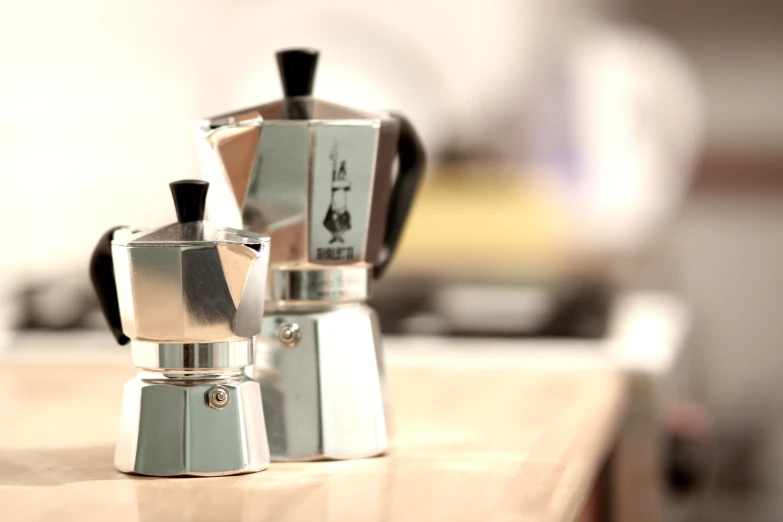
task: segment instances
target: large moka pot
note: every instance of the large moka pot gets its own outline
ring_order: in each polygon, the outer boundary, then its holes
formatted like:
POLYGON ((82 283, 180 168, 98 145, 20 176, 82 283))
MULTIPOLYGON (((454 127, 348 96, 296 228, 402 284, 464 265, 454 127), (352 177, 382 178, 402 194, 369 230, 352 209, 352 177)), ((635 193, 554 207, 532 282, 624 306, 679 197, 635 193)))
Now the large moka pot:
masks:
POLYGON ((280 51, 277 55, 285 96, 282 100, 210 118, 199 124, 203 171, 214 188, 206 209, 211 218, 272 237, 269 278, 263 332, 258 346, 255 374, 261 383, 272 459, 283 460, 366 457, 383 453, 388 445, 382 386, 382 355, 376 314, 364 304, 371 294, 373 281, 383 274, 392 259, 424 169, 425 155, 418 136, 406 118, 396 114, 363 112, 312 98, 318 52, 306 49, 280 51))

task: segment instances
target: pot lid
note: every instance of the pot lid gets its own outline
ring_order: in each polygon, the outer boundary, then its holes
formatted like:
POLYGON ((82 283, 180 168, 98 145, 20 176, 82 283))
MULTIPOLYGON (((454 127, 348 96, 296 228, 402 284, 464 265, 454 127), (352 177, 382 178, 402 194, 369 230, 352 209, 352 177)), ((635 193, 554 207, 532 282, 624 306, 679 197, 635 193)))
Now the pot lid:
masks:
POLYGON ((203 219, 204 215, 208 182, 200 180, 183 180, 169 184, 174 200, 178 222, 152 229, 137 231, 126 229, 117 230, 111 244, 123 246, 176 246, 227 244, 244 245, 259 251, 271 240, 267 236, 233 228, 218 227, 203 219))
POLYGON ((284 95, 283 99, 260 105, 235 111, 210 118, 206 121, 206 126, 214 128, 222 125, 238 123, 259 118, 266 122, 284 120, 292 121, 315 120, 375 120, 385 118, 385 114, 364 111, 313 98, 312 93, 319 55, 317 50, 309 48, 297 48, 278 51, 276 55, 284 95))

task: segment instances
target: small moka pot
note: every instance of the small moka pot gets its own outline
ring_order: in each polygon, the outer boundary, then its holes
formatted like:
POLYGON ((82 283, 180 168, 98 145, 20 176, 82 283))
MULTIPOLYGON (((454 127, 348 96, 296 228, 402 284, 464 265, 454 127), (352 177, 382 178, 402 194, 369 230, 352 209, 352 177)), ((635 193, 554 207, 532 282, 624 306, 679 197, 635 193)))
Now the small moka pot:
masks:
POLYGON ((134 364, 143 371, 125 385, 120 432, 115 455, 115 466, 122 472, 156 476, 214 476, 261 471, 267 467, 270 459, 259 384, 245 377, 244 368, 254 363, 254 337, 261 330, 270 241, 268 236, 227 228, 218 228, 203 220, 207 183, 203 181, 181 181, 170 184, 179 222, 151 230, 135 231, 125 227, 111 229, 99 241, 92 256, 90 272, 103 312, 119 344, 130 343, 134 364))
POLYGON ((273 238, 264 324, 257 346, 254 374, 261 384, 272 460, 352 459, 380 455, 389 448, 383 389, 383 351, 376 313, 365 303, 371 296, 373 282, 384 274, 394 254, 425 167, 425 154, 414 128, 404 116, 388 113, 368 113, 312 98, 318 52, 308 49, 292 49, 277 53, 285 98, 274 102, 210 118, 199 124, 199 142, 204 175, 214 186, 206 208, 211 217, 273 238))

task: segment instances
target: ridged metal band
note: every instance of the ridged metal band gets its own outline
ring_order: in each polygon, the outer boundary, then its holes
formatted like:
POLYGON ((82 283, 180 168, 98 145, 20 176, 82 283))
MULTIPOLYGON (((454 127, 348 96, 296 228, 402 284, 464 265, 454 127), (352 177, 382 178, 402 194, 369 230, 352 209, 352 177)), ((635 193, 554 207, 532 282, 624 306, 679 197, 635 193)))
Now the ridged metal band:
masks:
POLYGON ((132 341, 131 348, 134 365, 140 368, 152 370, 184 370, 195 371, 240 369, 253 364, 253 339, 210 343, 160 343, 137 341, 132 341))
POLYGON ((372 276, 371 267, 360 267, 323 268, 315 269, 297 269, 271 268, 267 287, 267 301, 306 304, 334 304, 356 302, 367 300, 371 296, 372 276))

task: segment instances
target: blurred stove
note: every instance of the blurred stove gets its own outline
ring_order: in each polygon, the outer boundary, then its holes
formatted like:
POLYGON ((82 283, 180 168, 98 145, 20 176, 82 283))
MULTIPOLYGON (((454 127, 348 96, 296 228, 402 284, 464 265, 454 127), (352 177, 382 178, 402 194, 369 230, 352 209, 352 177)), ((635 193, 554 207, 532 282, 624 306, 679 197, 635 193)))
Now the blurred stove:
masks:
POLYGON ((614 292, 610 283, 594 280, 552 284, 521 283, 517 284, 498 284, 445 281, 429 278, 399 277, 387 282, 381 281, 377 286, 372 304, 378 312, 383 330, 386 334, 407 335, 428 335, 498 337, 546 337, 599 339, 606 336, 610 317, 614 292))
MULTIPOLYGON (((383 333, 395 335, 432 335, 470 337, 500 337, 519 338, 526 337, 601 339, 607 335, 615 289, 609 283, 596 280, 563 282, 556 284, 526 283, 508 284, 492 284, 484 282, 459 282, 428 277, 398 276, 378 282, 371 305, 378 311, 383 333)), ((25 331, 62 331, 101 328, 104 324, 86 274, 68 274, 50 280, 22 286, 10 300, 12 329, 25 331)))

